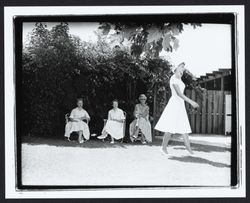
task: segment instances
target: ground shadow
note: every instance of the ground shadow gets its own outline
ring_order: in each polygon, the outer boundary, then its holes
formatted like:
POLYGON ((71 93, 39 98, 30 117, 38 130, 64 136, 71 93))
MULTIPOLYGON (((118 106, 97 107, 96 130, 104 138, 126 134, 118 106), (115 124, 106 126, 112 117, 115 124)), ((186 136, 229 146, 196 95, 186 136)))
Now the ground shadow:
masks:
POLYGON ((227 168, 228 168, 232 167, 228 164, 221 163, 208 160, 203 158, 191 156, 183 156, 181 157, 171 157, 168 159, 173 160, 174 160, 182 162, 190 163, 207 164, 215 167, 222 168, 226 167, 227 168))
MULTIPOLYGON (((104 140, 106 141, 98 140, 97 138, 93 137, 90 138, 90 140, 82 144, 80 144, 76 141, 72 141, 70 142, 66 139, 58 138, 44 137, 40 137, 26 136, 22 138, 22 143, 24 143, 30 145, 44 145, 60 147, 68 147, 97 148, 127 148, 127 146, 140 146, 143 144, 142 143, 138 141, 133 143, 127 142, 116 141, 115 144, 111 144, 109 139, 104 140)), ((153 143, 146 144, 148 145, 146 146, 151 146, 160 145, 160 140, 159 142, 158 140, 153 143)))
MULTIPOLYGON (((224 147, 220 147, 216 146, 206 145, 191 143, 191 147, 193 150, 194 151, 210 153, 211 152, 227 152, 225 151, 229 152, 231 151, 230 148, 224 147)), ((184 146, 184 143, 178 142, 179 141, 175 141, 170 144, 173 146, 177 146, 179 147, 174 147, 174 149, 182 150, 186 150, 184 146), (183 145, 183 147, 181 146, 179 145, 183 145)))
POLYGON ((52 138, 48 138, 30 137, 25 137, 21 142, 30 145, 45 145, 59 147, 69 147, 88 148, 126 148, 126 145, 125 147, 124 143, 117 142, 114 144, 110 144, 110 142, 109 141, 95 140, 90 140, 84 143, 80 144, 76 141, 72 141, 70 142, 66 139, 52 138))
MULTIPOLYGON (((133 143, 125 141, 122 143, 118 141, 114 144, 110 144, 110 143, 109 139, 105 139, 105 141, 99 140, 95 137, 91 137, 90 140, 82 144, 79 144, 76 140, 75 142, 71 142, 67 141, 67 139, 55 137, 56 138, 46 137, 24 136, 22 139, 22 143, 25 143, 31 145, 46 145, 60 147, 74 147, 95 148, 126 148, 129 146, 140 146, 143 144, 139 141, 137 141, 133 143)), ((230 151, 230 149, 224 147, 210 146, 206 145, 192 144, 192 149, 195 151, 200 151, 209 153, 210 152, 221 152, 230 151)), ((185 150, 184 144, 183 143, 179 141, 175 141, 171 140, 169 143, 169 146, 174 146, 174 149, 179 150, 185 150)), ((159 138, 155 138, 152 143, 148 143, 146 146, 150 147, 157 146, 161 146, 163 140, 159 138)))

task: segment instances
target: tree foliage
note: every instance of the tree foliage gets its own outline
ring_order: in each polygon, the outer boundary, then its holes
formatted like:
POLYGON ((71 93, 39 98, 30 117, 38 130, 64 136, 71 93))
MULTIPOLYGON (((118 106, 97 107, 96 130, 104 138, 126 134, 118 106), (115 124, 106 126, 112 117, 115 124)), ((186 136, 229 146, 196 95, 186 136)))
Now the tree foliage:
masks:
POLYGON ((167 23, 165 22, 159 23, 110 23, 105 22, 100 24, 99 28, 102 32, 103 35, 110 39, 110 43, 115 43, 119 42, 121 45, 127 39, 130 43, 130 48, 131 54, 137 58, 144 52, 150 57, 154 58, 158 57, 161 50, 163 49, 166 51, 171 52, 178 49, 179 45, 179 41, 177 36, 184 30, 184 25, 187 24, 196 28, 197 26, 201 26, 201 24, 195 23, 167 23))

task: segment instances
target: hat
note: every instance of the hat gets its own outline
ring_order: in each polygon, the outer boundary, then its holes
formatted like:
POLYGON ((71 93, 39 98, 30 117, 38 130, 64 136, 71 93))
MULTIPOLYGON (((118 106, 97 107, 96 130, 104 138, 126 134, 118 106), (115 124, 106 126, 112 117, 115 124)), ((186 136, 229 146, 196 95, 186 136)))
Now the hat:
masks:
POLYGON ((140 94, 139 99, 146 99, 148 98, 144 95, 146 94, 140 94))
POLYGON ((174 65, 171 70, 173 71, 171 72, 175 72, 175 70, 179 67, 183 65, 184 66, 186 65, 184 64, 186 63, 182 62, 176 66, 174 65))

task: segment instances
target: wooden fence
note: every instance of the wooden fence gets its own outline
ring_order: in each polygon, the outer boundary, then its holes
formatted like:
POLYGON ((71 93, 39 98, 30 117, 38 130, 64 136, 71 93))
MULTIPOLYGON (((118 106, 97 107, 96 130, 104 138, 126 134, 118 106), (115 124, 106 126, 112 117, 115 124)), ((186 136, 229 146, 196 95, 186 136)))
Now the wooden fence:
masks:
POLYGON ((195 91, 193 90, 189 90, 187 89, 185 93, 190 98, 196 101, 200 106, 199 110, 194 110, 191 106, 190 104, 186 104, 186 107, 189 118, 190 123, 193 133, 212 134, 224 134, 225 132, 225 96, 226 94, 230 94, 230 91, 226 91, 210 90, 204 92, 206 93, 203 93, 203 100, 199 99, 195 91))

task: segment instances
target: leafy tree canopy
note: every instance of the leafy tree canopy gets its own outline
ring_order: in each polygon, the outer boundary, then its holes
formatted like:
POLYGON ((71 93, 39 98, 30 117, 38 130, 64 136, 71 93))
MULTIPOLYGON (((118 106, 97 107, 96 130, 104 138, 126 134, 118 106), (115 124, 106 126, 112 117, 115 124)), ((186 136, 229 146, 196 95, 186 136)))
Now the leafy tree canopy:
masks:
POLYGON ((171 52, 178 49, 179 45, 178 35, 183 32, 184 28, 184 24, 191 25, 194 29, 198 26, 201 26, 201 24, 195 23, 168 23, 164 22, 158 23, 111 23, 105 22, 100 24, 99 28, 103 35, 109 39, 110 43, 117 43, 124 44, 122 43, 130 44, 130 51, 133 56, 137 58, 144 52, 149 57, 154 57, 152 58, 158 57, 161 50, 163 49, 168 52, 171 52))

